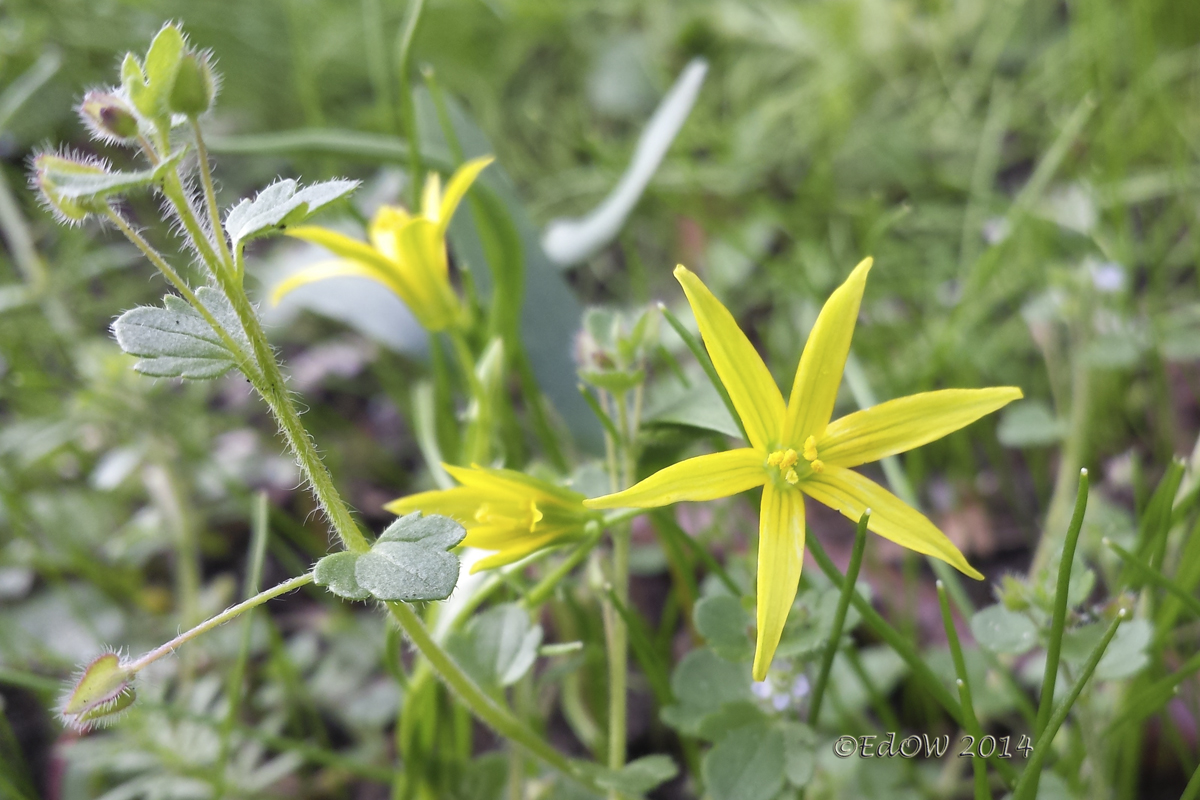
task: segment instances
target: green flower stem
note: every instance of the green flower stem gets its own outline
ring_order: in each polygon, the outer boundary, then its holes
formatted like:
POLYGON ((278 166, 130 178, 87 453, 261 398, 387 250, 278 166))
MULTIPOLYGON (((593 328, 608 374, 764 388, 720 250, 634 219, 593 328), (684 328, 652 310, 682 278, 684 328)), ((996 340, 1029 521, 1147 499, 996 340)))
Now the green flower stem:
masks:
POLYGON ((536 609, 546 601, 561 581, 568 575, 588 556, 603 534, 604 528, 596 522, 591 522, 585 529, 585 539, 576 546, 566 559, 543 577, 524 597, 523 604, 528 610, 536 609))
MULTIPOLYGON (((626 704, 629 651, 629 628, 620 610, 628 606, 629 590, 629 567, 631 544, 631 526, 623 522, 610 527, 613 544, 611 571, 611 601, 605 605, 604 615, 609 673, 609 713, 608 768, 618 770, 625 766, 627 746, 627 709, 626 704)), ((620 435, 608 449, 611 480, 615 487, 632 485, 636 467, 636 456, 634 442, 639 421, 640 401, 635 401, 634 415, 630 415, 626 397, 623 393, 612 397, 617 413, 616 427, 620 435)), ((614 800, 620 796, 619 790, 611 789, 608 796, 614 800)))
MULTIPOLYGON (((164 195, 175 209, 184 228, 202 260, 218 280, 221 280, 223 268, 234 270, 232 259, 223 259, 215 248, 209 233, 204 230, 191 200, 184 189, 177 166, 167 172, 163 182, 162 190, 164 195)), ((212 235, 220 235, 218 231, 214 231, 212 235)))
POLYGON ((313 573, 307 573, 284 582, 214 616, 142 656, 133 662, 122 666, 135 673, 168 654, 186 642, 237 617, 243 613, 279 596, 295 590, 313 581, 313 573))
POLYGON ((189 121, 198 158, 201 181, 208 213, 213 233, 219 245, 223 262, 227 264, 234 264, 234 259, 222 227, 220 212, 216 200, 215 191, 207 149, 202 136, 198 121, 190 117, 189 121))
MULTIPOLYGON (((974 739, 977 744, 982 740, 983 733, 974 710, 966 664, 954 621, 945 585, 938 580, 937 589, 942 617, 957 675, 957 685, 964 718, 964 728, 974 739)), ((991 800, 992 796, 988 781, 985 762, 980 758, 971 758, 974 777, 975 800, 991 800)))
POLYGON ((1109 626, 1104 636, 1090 654, 1068 695, 1051 716, 1045 729, 1037 738, 1033 752, 1013 792, 1013 800, 1030 800, 1035 797, 1043 763, 1051 750, 1052 742, 1071 709, 1079 697, 1120 625, 1128 616, 1128 609, 1122 608, 1109 626))
POLYGON ((851 557, 841 590, 829 642, 825 649, 813 693, 809 711, 809 725, 816 725, 819 718, 822 703, 830 672, 839 647, 842 633, 852 594, 856 593, 855 587, 865 548, 867 527, 871 512, 868 508, 858 521, 851 557))
POLYGON ((530 752, 566 776, 595 791, 601 791, 595 782, 573 766, 569 760, 522 722, 510 711, 481 689, 435 641, 421 619, 409 605, 390 601, 387 605, 400 627, 421 652, 446 684, 472 711, 482 721, 501 735, 523 746, 530 752))
POLYGON ((1067 532, 1060 563, 1051 625, 1047 647, 1047 657, 1042 685, 1034 738, 1038 738, 1046 728, 1050 718, 1057 675, 1059 669, 1062 639, 1065 626, 1071 570, 1087 504, 1089 481, 1087 469, 1081 469, 1079 475, 1079 482, 1074 512, 1067 532))

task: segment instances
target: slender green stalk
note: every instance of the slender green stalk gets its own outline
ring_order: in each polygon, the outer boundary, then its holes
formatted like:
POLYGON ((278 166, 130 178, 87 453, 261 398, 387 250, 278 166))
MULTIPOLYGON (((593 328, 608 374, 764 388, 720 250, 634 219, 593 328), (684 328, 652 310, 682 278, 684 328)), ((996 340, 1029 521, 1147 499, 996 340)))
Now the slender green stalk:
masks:
POLYGON ((284 582, 216 615, 145 654, 136 660, 124 666, 132 672, 137 672, 161 658, 169 654, 183 644, 205 633, 274 598, 292 591, 313 581, 313 573, 307 573, 284 582))
POLYGON ((1062 639, 1065 626, 1071 570, 1075 552, 1087 505, 1089 481, 1087 469, 1081 469, 1076 504, 1064 543, 1057 582, 1053 613, 1047 646, 1047 656, 1035 729, 1035 737, 1040 736, 1048 724, 1053 706, 1053 698, 1060 659, 1062 639))
POLYGON ((821 707, 831 668, 840 646, 842 633, 852 594, 856 593, 856 582, 865 549, 867 528, 871 512, 868 508, 858 520, 851 557, 841 589, 829 641, 825 649, 813 693, 809 711, 809 725, 816 725, 819 719, 821 707))
POLYGON ((586 538, 557 566, 543 577, 525 596, 522 602, 525 607, 532 610, 537 608, 548 599, 560 582, 568 575, 587 557, 603 534, 604 528, 599 524, 594 522, 587 525, 586 538))
POLYGON ((564 775, 595 791, 601 791, 591 779, 573 766, 569 760, 480 688, 434 640, 421 619, 409 605, 390 601, 387 606, 403 631, 422 653, 447 686, 486 724, 501 735, 519 744, 564 775))
MULTIPOLYGON (((957 675, 956 683, 963 712, 963 725, 968 734, 972 736, 977 744, 982 740, 983 733, 974 710, 966 664, 944 584, 938 580, 937 588, 942 617, 957 675)), ((981 758, 973 757, 971 761, 974 775, 975 800, 991 800, 992 795, 989 786, 985 763, 981 758)))
POLYGON ((1034 750, 1013 792, 1013 800, 1031 800, 1036 797, 1037 785, 1045 760, 1051 749, 1053 740, 1095 669, 1120 625, 1128 617, 1128 610, 1122 608, 1109 626, 1100 642, 1093 649, 1083 667, 1078 678, 1064 700, 1052 714, 1044 731, 1038 736, 1034 746, 1034 750))
POLYGON ((193 142, 197 152, 201 182, 213 236, 217 240, 223 262, 232 264, 234 259, 222 227, 220 212, 216 198, 214 184, 207 149, 200 131, 199 122, 192 117, 189 121, 193 135, 193 142))

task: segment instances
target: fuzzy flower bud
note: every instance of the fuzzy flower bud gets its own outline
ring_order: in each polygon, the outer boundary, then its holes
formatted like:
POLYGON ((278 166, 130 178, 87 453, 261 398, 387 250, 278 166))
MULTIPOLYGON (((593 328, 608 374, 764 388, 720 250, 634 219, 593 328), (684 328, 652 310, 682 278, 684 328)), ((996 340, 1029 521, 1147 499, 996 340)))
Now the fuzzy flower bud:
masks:
POLYGON ((72 690, 63 701, 61 713, 64 720, 70 727, 83 731, 97 724, 106 724, 132 705, 137 697, 132 683, 135 672, 123 665, 117 653, 108 652, 98 657, 89 663, 79 676, 72 690))
POLYGON ((193 118, 206 113, 211 107, 215 99, 217 88, 217 79, 211 63, 211 54, 207 51, 186 51, 181 59, 170 95, 168 104, 171 111, 193 118))
POLYGON ((135 141, 139 132, 138 119, 131 105, 124 99, 118 95, 109 91, 91 91, 86 94, 78 109, 81 118, 96 139, 115 144, 129 144, 135 141))
POLYGON ((50 209, 64 222, 70 224, 83 222, 89 215, 103 211, 104 199, 80 193, 76 188, 81 181, 104 178, 109 172, 101 162, 72 156, 43 153, 33 160, 32 182, 50 209))

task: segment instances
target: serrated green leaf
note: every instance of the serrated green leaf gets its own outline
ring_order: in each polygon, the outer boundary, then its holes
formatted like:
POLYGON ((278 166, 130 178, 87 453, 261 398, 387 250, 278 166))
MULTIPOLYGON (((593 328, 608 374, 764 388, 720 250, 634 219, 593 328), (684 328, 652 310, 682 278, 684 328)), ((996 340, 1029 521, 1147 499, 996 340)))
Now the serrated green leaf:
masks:
POLYGON ((356 565, 360 554, 349 551, 341 551, 320 559, 314 569, 314 582, 340 597, 352 600, 364 600, 370 598, 371 594, 361 587, 356 578, 356 565))
POLYGON ((752 656, 753 649, 748 630, 750 623, 750 615, 742 606, 739 599, 730 595, 720 594, 703 598, 694 608, 694 620, 697 630, 707 641, 710 647, 721 657, 731 661, 746 661, 752 656))
POLYGON ((784 734, 779 728, 763 724, 746 726, 737 730, 735 735, 726 736, 706 754, 702 764, 702 771, 706 785, 713 800, 771 800, 782 790, 785 776, 785 745, 784 734))
POLYGON ((256 237, 270 234, 284 227, 302 222, 321 208, 353 191, 359 185, 359 181, 343 180, 331 180, 299 189, 296 180, 283 179, 265 188, 253 199, 242 200, 228 212, 224 225, 226 230, 235 245, 256 237))
POLYGON ((1015 655, 1025 653, 1037 643, 1037 629, 1033 622, 1025 615, 1008 609, 999 603, 981 610, 972 617, 970 624, 973 636, 980 645, 995 653, 1015 655))
MULTIPOLYGON (((178 296, 166 295, 163 307, 139 307, 123 313, 112 326, 113 332, 123 351, 141 358, 135 366, 136 370, 150 376, 201 379, 218 377, 237 365, 242 354, 234 354, 199 312, 178 296)), ((243 354, 249 350, 249 343, 233 309, 219 291, 210 287, 203 287, 196 292, 197 298, 243 350, 243 354)))

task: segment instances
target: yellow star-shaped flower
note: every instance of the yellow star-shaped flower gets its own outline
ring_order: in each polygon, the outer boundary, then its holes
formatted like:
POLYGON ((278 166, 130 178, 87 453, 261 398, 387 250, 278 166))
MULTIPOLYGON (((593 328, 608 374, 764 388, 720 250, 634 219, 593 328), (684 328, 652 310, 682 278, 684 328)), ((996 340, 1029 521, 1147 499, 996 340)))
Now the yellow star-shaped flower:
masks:
POLYGON ((730 313, 694 274, 681 265, 674 271, 694 311, 705 346, 743 424, 751 446, 689 459, 664 469, 623 491, 584 502, 590 508, 655 507, 686 500, 712 500, 762 486, 758 564, 757 642, 753 671, 755 680, 764 680, 796 593, 803 562, 806 495, 856 521, 870 508, 868 529, 907 548, 943 560, 973 578, 983 579, 948 538, 920 513, 851 468, 923 445, 961 428, 1023 395, 1018 388, 956 389, 928 392, 897 399, 830 421, 872 259, 863 260, 824 305, 801 356, 787 405, 764 363, 730 313))
POLYGON ((461 304, 450 282, 445 237, 452 216, 477 176, 494 159, 483 157, 467 162, 455 172, 442 193, 439 175, 431 173, 424 186, 421 214, 413 215, 398 206, 383 206, 375 213, 368 230, 370 244, 318 226, 300 226, 287 231, 288 235, 323 246, 339 257, 335 260, 318 263, 291 276, 277 286, 272 295, 273 303, 303 285, 333 277, 345 276, 370 278, 386 286, 406 304, 423 327, 434 332, 457 326, 462 318, 461 304))

